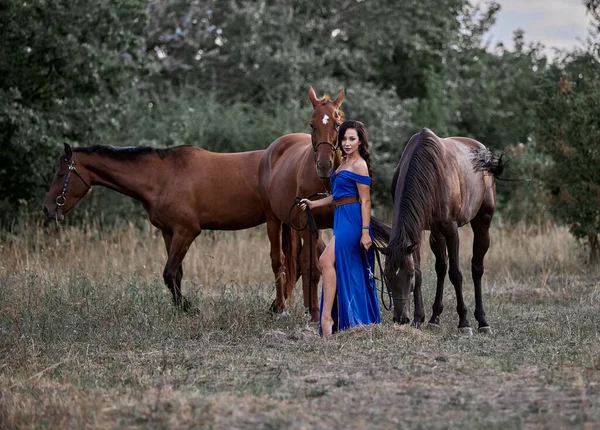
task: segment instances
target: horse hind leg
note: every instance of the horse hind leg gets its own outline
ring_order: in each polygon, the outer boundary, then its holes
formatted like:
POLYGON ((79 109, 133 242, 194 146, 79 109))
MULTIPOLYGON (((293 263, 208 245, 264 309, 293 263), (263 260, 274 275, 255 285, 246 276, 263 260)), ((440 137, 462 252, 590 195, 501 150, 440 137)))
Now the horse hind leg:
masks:
POLYGON ((296 285, 297 280, 299 253, 299 242, 298 233, 289 226, 285 224, 282 224, 282 241, 281 245, 284 257, 285 275, 285 281, 283 287, 284 300, 287 306, 289 306, 293 297, 293 291, 296 285), (297 277, 293 277, 295 273, 297 277))
POLYGON ((284 255, 282 247, 282 222, 274 217, 267 217, 267 232, 270 243, 270 254, 272 270, 275 276, 276 288, 276 297, 270 307, 270 311, 276 313, 282 313, 287 307, 284 288, 285 287, 286 279, 284 255))
POLYGON ((443 302, 444 283, 448 267, 447 260, 446 240, 439 230, 432 229, 429 240, 430 247, 435 257, 436 283, 436 293, 434 302, 432 308, 432 315, 428 324, 429 328, 440 328, 440 316, 444 309, 443 302))
POLYGON ((172 294, 172 299, 175 306, 180 309, 186 312, 192 311, 193 307, 189 301, 181 294, 181 282, 183 275, 182 262, 191 244, 197 235, 192 233, 188 234, 176 233, 169 233, 163 232, 163 236, 168 254, 168 259, 163 272, 163 278, 166 285, 172 294))
POLYGON ((304 297, 304 304, 308 311, 313 322, 319 322, 319 310, 318 287, 319 280, 321 276, 321 272, 319 266, 319 258, 325 249, 325 244, 323 243, 321 231, 319 231, 317 239, 313 239, 307 229, 302 232, 303 244, 301 254, 302 284, 304 297))
POLYGON ((489 230, 492 216, 479 214, 471 221, 471 226, 474 234, 473 251, 473 256, 471 262, 472 278, 473 278, 475 297, 475 310, 474 315, 479 325, 478 330, 482 333, 491 333, 491 330, 485 318, 486 314, 484 308, 482 295, 481 282, 484 271, 484 258, 489 248, 490 242, 489 230))
POLYGON ((449 262, 449 278, 455 289, 457 301, 457 311, 459 318, 459 323, 458 328, 460 332, 469 335, 473 333, 467 318, 467 309, 464 300, 462 289, 463 276, 459 266, 459 241, 458 228, 456 223, 452 223, 445 229, 444 234, 447 243, 449 262))

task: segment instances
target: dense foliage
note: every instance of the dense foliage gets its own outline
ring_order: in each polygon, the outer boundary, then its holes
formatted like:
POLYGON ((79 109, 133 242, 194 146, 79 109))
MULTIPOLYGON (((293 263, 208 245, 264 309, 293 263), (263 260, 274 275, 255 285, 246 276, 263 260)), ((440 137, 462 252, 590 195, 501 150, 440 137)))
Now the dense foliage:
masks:
POLYGON ((0 46, 0 187, 0 210, 9 218, 16 205, 34 204, 37 208, 45 184, 49 182, 53 159, 58 156, 57 150, 64 141, 85 144, 109 136, 111 131, 119 128, 119 118, 128 110, 122 94, 129 92, 146 73, 144 48, 146 23, 145 1, 136 0, 96 2, 89 0, 68 1, 64 0, 36 0, 28 1, 6 0, 0 7, 0 25, 3 37, 0 46))
POLYGON ((592 54, 582 53, 567 60, 564 68, 549 73, 549 78, 541 92, 543 97, 538 104, 538 115, 536 131, 537 148, 551 160, 550 166, 544 171, 543 180, 544 187, 551 193, 551 212, 560 220, 568 224, 572 232, 576 237, 584 239, 590 246, 590 259, 597 262, 600 255, 599 237, 600 231, 600 153, 600 63, 592 54))

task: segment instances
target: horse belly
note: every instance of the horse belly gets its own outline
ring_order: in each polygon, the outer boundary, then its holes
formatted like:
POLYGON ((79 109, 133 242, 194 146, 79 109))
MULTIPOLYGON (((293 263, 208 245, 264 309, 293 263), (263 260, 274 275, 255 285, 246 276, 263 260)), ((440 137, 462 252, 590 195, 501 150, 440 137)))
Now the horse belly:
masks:
POLYGON ((236 193, 232 195, 223 195, 215 199, 206 199, 201 203, 200 216, 200 224, 203 229, 228 230, 239 230, 254 227, 265 222, 266 220, 261 199, 253 193, 236 193))

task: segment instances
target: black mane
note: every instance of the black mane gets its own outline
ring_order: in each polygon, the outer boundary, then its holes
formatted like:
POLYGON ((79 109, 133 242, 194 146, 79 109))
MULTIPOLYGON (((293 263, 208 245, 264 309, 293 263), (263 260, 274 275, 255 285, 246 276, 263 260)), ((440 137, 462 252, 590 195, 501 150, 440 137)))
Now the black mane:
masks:
POLYGON ((409 163, 405 177, 398 177, 397 183, 404 188, 401 200, 394 203, 401 210, 394 210, 398 217, 392 220, 392 225, 398 226, 393 237, 391 238, 389 248, 392 259, 398 263, 399 267, 403 266, 408 255, 410 247, 420 244, 422 232, 432 216, 435 206, 440 200, 441 185, 444 180, 443 172, 446 168, 437 136, 427 129, 423 129, 418 136, 418 141, 410 159, 401 159, 400 164, 409 163))
POLYGON ((161 159, 165 158, 173 152, 174 152, 175 148, 157 148, 145 146, 133 147, 135 146, 122 147, 106 145, 95 145, 88 147, 84 147, 74 148, 74 151, 83 153, 94 154, 92 153, 107 155, 119 159, 131 159, 142 155, 153 154, 157 154, 161 159))

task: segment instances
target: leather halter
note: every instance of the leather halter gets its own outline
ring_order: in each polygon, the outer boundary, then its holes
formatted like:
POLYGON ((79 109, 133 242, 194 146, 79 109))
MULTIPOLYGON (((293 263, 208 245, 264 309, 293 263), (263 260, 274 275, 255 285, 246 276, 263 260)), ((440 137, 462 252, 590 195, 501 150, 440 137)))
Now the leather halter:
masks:
POLYGON ((314 146, 313 150, 316 157, 316 154, 320 145, 326 144, 327 145, 331 148, 331 150, 335 152, 338 148, 337 142, 336 140, 336 145, 331 144, 330 142, 324 141, 323 141, 314 146))
POLYGON ((67 188, 70 178, 71 173, 74 172, 82 181, 86 185, 89 191, 91 185, 77 172, 75 165, 75 154, 73 153, 70 160, 68 160, 69 164, 68 165, 68 172, 63 185, 62 191, 60 195, 56 197, 56 205, 59 207, 63 207, 66 202, 66 192, 67 188))

